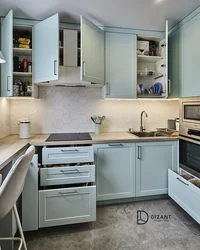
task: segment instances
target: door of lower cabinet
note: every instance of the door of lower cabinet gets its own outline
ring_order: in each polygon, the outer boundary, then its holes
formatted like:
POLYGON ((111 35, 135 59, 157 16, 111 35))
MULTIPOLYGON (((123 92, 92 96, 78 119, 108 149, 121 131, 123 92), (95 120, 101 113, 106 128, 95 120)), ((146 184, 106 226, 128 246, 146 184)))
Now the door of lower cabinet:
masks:
POLYGON ((136 146, 136 196, 146 196, 153 195, 168 194, 168 169, 178 171, 178 152, 177 150, 178 146, 178 142, 170 142, 164 141, 166 142, 159 142, 137 143, 136 146))
POLYGON ((35 154, 29 168, 26 179, 24 187, 22 194, 22 226, 24 231, 27 231, 38 230, 38 155, 35 154), (31 193, 31 198, 30 196, 31 193))
POLYGON ((81 80, 99 84, 104 84, 104 31, 82 16, 81 17, 81 80))
POLYGON ((85 222, 96 221, 96 186, 82 186, 84 187, 64 188, 59 189, 39 190, 39 227, 45 227, 63 225, 78 223, 85 222))
POLYGON ((51 81, 58 80, 59 55, 59 17, 57 13, 55 15, 34 25, 33 28, 33 47, 32 45, 33 51, 33 83, 39 83, 47 81, 51 81))
POLYGON ((105 98, 136 98, 137 73, 137 59, 136 50, 137 52, 136 43, 136 35, 132 34, 108 33, 106 33, 105 53, 106 61, 105 59, 106 67, 105 94, 105 98))
POLYGON ((121 198, 134 197, 135 195, 135 144, 120 143, 112 144, 94 145, 95 155, 96 176, 97 192, 97 201, 104 200, 108 200, 121 198))
POLYGON ((10 10, 10 11, 7 15, 2 21, 1 26, 1 50, 3 55, 6 62, 6 63, 1 64, 1 96, 4 97, 8 97, 13 95, 13 10, 10 10))

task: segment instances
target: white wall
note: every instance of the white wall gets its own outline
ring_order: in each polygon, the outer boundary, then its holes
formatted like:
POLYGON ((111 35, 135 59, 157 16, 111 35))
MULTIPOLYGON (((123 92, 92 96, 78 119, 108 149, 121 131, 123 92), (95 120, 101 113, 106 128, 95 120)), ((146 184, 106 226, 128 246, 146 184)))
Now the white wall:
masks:
POLYGON ((11 100, 11 114, 10 118, 12 134, 18 133, 18 118, 28 117, 31 121, 32 133, 72 132, 94 131, 94 125, 90 118, 93 115, 105 115, 106 117, 103 126, 103 131, 126 131, 131 127, 132 127, 139 131, 140 121, 140 114, 143 109, 148 113, 148 117, 146 120, 146 129, 155 129, 158 127, 167 127, 167 121, 169 118, 178 117, 178 100, 171 101, 165 100, 156 101, 148 100, 102 100, 102 90, 99 88, 82 88, 40 87, 40 100, 11 100))
POLYGON ((5 98, 0 98, 0 138, 2 138, 9 135, 10 133, 10 100, 6 100, 5 98))

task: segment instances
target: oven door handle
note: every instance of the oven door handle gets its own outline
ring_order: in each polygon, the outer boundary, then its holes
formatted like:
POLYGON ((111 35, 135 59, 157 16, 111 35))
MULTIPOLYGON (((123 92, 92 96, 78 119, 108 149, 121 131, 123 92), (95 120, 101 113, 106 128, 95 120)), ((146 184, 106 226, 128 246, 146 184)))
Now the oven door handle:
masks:
POLYGON ((184 141, 185 141, 199 145, 200 145, 200 141, 195 140, 181 136, 179 136, 179 140, 180 139, 184 141))

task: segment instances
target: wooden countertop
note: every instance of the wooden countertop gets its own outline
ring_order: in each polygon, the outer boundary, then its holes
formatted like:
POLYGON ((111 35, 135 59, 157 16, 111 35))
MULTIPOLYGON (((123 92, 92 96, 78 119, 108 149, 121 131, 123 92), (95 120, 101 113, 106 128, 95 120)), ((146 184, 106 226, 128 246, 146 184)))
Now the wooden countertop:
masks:
POLYGON ((178 140, 178 136, 176 137, 148 137, 140 138, 127 132, 111 132, 107 133, 103 133, 100 135, 95 135, 94 133, 90 133, 92 140, 80 141, 64 141, 46 142, 46 140, 50 134, 39 134, 31 135, 33 136, 29 139, 19 139, 18 135, 10 135, 2 139, 0 139, 0 170, 5 166, 22 150, 26 148, 31 144, 36 146, 65 145, 70 145, 74 144, 78 145, 82 144, 98 144, 109 143, 124 142, 122 143, 129 142, 150 142, 167 141, 178 140))

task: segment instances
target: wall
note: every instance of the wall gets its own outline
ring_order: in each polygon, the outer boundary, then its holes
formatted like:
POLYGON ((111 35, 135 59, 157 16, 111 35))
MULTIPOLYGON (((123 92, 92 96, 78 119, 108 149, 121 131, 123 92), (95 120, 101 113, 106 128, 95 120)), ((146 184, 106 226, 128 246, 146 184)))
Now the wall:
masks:
POLYGON ((18 133, 18 119, 27 117, 31 119, 32 133, 72 132, 94 131, 94 125, 90 118, 93 115, 105 115, 106 117, 103 126, 103 131, 126 131, 131 127, 139 131, 140 123, 140 114, 143 109, 148 113, 148 117, 146 120, 146 129, 155 129, 158 127, 167 127, 167 119, 169 118, 178 117, 178 100, 171 101, 163 100, 158 101, 146 100, 102 100, 102 89, 98 88, 80 88, 40 87, 39 94, 40 100, 11 100, 11 133, 14 134, 18 133))
POLYGON ((10 134, 10 100, 6 100, 5 98, 0 98, 0 138, 2 138, 10 134))

